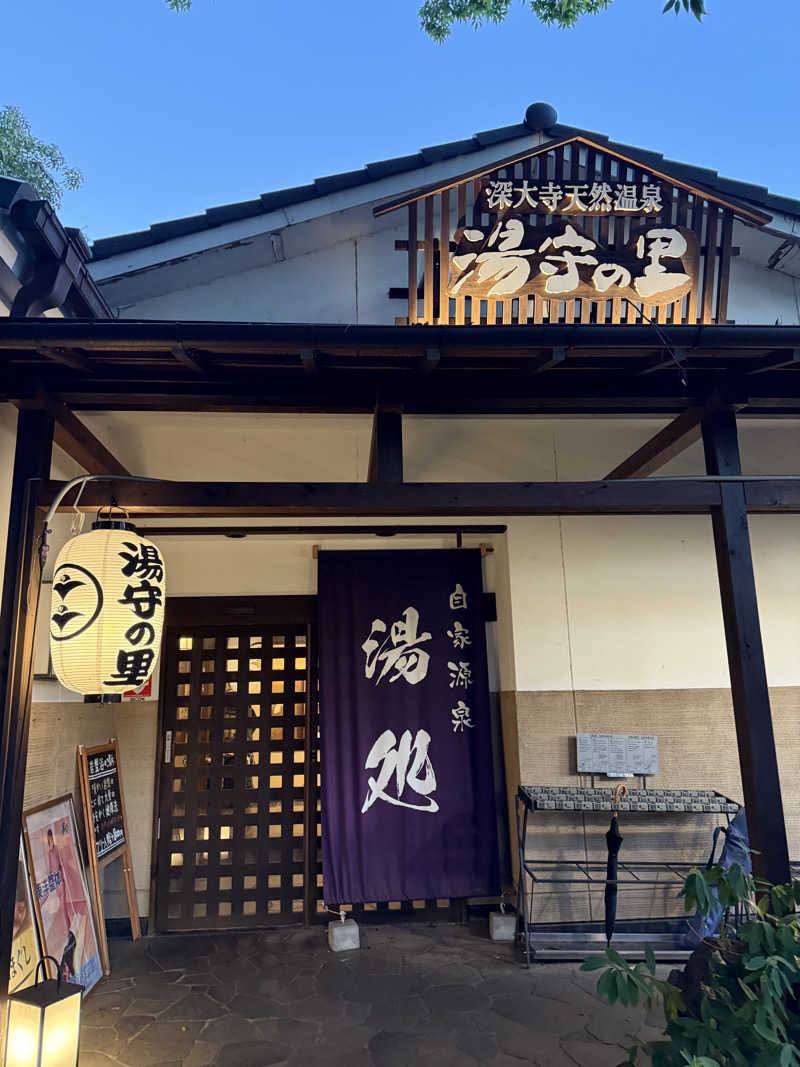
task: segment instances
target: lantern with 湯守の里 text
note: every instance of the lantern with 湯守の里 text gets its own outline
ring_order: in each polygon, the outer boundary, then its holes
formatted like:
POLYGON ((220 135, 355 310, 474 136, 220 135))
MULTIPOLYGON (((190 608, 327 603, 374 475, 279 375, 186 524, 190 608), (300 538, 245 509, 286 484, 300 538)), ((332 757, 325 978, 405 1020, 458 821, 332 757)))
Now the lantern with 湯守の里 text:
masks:
POLYGON ((81 1002, 84 987, 80 984, 62 981, 60 971, 57 979, 38 980, 39 967, 44 968, 46 960, 52 960, 58 970, 58 962, 52 957, 48 956, 41 960, 36 970, 37 979, 35 984, 8 996, 8 1007, 4 1067, 76 1067, 78 1060, 81 1002))
POLYGON ((152 673, 159 650, 164 613, 165 579, 163 558, 157 547, 136 532, 130 522, 99 518, 90 532, 73 537, 60 552, 54 567, 50 619, 50 649, 54 672, 64 687, 82 694, 118 694, 142 686, 152 673))

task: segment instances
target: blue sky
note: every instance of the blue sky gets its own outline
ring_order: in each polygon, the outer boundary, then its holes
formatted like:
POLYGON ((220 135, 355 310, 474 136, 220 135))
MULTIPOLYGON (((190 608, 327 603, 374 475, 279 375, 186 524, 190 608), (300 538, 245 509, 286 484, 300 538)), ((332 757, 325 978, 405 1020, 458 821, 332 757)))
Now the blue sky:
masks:
POLYGON ((797 102, 800 85, 794 51, 800 20, 799 0, 705 0, 711 13, 701 26, 690 16, 661 15, 662 0, 615 0, 605 13, 584 19, 571 32, 544 28, 519 1, 501 26, 459 27, 443 46, 428 40, 418 28, 415 0, 196 0, 190 14, 175 14, 158 0, 28 0, 4 5, 4 35, 15 47, 4 50, 1 104, 16 104, 28 116, 38 136, 56 141, 87 179, 81 190, 65 195, 60 214, 65 224, 81 226, 91 239, 131 230, 364 164, 521 120, 527 104, 540 99, 556 106, 560 120, 770 187, 775 192, 800 197, 797 102))

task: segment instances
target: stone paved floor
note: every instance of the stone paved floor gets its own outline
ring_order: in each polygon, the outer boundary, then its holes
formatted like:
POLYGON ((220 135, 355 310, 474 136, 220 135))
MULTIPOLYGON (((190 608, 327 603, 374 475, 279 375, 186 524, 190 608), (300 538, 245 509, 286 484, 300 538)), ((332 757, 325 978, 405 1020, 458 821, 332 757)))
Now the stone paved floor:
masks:
POLYGON ((489 942, 484 924, 361 927, 362 950, 333 956, 327 948, 324 928, 243 934, 168 936, 111 943, 112 973, 84 1002, 80 1067, 204 1067, 312 1067, 341 1064, 350 1067, 527 1067, 615 1067, 624 1057, 620 1049, 633 1043, 633 1036, 654 1040, 658 1020, 643 1011, 606 1006, 595 994, 596 976, 582 974, 574 964, 542 964, 527 970, 513 958, 511 946, 489 942))

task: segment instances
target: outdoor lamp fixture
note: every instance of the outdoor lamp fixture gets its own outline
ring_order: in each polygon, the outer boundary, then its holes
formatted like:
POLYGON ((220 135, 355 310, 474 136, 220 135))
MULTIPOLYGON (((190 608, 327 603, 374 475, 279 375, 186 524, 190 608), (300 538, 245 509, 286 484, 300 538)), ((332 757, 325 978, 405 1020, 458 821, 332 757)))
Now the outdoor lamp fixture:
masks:
POLYGON ((35 984, 8 996, 8 1007, 4 1067, 77 1067, 82 994, 84 987, 78 983, 62 982, 59 964, 52 956, 46 956, 37 964, 35 984), (49 958, 56 966, 58 978, 39 981, 39 967, 43 967, 49 958))
POLYGON ((118 694, 141 687, 152 674, 159 650, 164 614, 165 588, 165 566, 157 546, 137 533, 122 509, 109 508, 100 510, 90 532, 73 537, 62 549, 56 561, 53 576, 50 622, 50 651, 54 672, 63 686, 83 695, 118 694))

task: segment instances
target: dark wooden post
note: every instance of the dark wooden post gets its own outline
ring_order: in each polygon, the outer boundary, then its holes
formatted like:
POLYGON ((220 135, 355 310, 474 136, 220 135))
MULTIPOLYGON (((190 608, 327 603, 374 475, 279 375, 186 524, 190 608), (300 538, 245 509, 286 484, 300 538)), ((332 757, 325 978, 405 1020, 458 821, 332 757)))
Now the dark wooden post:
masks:
MULTIPOLYGON (((720 485, 720 505, 712 507, 711 511, 741 772, 754 872, 757 876, 779 884, 789 882, 791 877, 777 758, 766 673, 749 534, 744 485, 740 482, 731 481, 720 485)), ((729 407, 703 417, 702 431, 707 473, 711 475, 739 475, 741 470, 735 414, 729 407)))
POLYGON ((372 482, 403 482, 403 453, 402 414, 400 408, 390 408, 379 405, 374 412, 370 455, 367 481, 372 482))
POLYGON ((0 616, 0 816, 0 1007, 1 1011, 0 1032, 4 1026, 12 934, 19 845, 27 753, 33 671, 33 641, 39 592, 40 576, 36 542, 41 523, 37 509, 38 496, 36 484, 29 479, 49 479, 53 437, 53 416, 45 410, 28 410, 19 412, 0 616))

